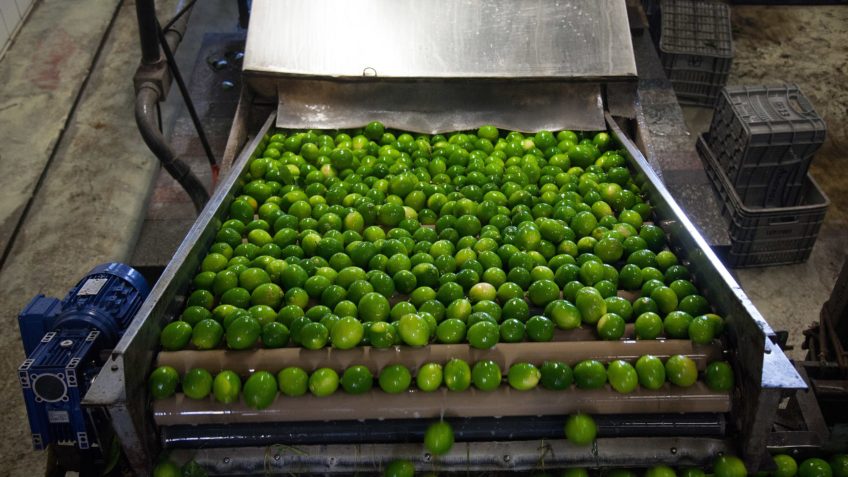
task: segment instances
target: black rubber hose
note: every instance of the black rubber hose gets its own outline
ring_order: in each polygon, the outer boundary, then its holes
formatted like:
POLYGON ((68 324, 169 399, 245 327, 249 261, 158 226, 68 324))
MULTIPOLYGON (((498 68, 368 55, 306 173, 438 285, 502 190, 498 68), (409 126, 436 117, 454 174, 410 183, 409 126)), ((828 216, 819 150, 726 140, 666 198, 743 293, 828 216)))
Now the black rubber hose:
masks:
POLYGON ((147 64, 154 64, 160 60, 160 53, 158 35, 158 26, 155 9, 155 0, 137 0, 136 5, 136 9, 142 55, 142 63, 147 64))
POLYGON ((142 85, 138 89, 136 100, 135 113, 136 122, 142 137, 149 148, 159 160, 171 176, 180 184, 190 197, 198 213, 202 210, 209 198, 209 193, 187 164, 180 160, 168 143, 157 126, 157 118, 156 111, 159 100, 158 90, 153 86, 142 85))

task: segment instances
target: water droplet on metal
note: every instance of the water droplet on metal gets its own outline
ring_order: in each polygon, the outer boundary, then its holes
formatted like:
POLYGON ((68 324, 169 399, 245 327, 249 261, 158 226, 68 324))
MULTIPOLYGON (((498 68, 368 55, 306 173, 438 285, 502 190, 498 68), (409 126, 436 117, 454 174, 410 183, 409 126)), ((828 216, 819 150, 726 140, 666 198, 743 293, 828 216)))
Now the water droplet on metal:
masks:
POLYGON ((232 81, 227 80, 223 81, 222 81, 221 85, 222 89, 226 91, 231 90, 235 87, 235 85, 232 81))
POLYGON ((370 77, 376 77, 377 73, 375 69, 371 67, 367 67, 363 69, 363 76, 370 77))
POLYGON ((217 70, 222 70, 226 68, 229 64, 229 62, 225 59, 220 59, 216 61, 211 65, 217 70))

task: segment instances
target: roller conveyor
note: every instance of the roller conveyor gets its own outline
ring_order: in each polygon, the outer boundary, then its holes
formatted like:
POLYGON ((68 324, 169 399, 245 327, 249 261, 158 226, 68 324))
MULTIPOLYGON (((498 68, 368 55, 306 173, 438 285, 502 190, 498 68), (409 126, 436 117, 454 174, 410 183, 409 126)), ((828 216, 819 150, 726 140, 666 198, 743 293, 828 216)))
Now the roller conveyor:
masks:
MULTIPOLYGON (((244 474, 269 469, 290 472, 349 472, 377 470, 392 458, 408 457, 421 470, 435 468, 431 458, 423 454, 420 439, 424 423, 443 416, 455 424, 456 434, 464 440, 438 462, 438 470, 525 470, 538 468, 540 460, 552 468, 570 465, 627 466, 661 462, 673 465, 702 465, 719 452, 741 453, 752 470, 760 466, 771 418, 781 395, 805 385, 773 340, 774 334, 675 203, 631 140, 633 123, 606 113, 605 83, 631 80, 636 70, 610 68, 605 74, 579 75, 578 88, 564 79, 575 76, 569 71, 539 75, 565 81, 563 87, 582 92, 584 109, 558 118, 552 111, 545 119, 545 127, 606 128, 628 152, 628 165, 656 212, 656 222, 667 232, 672 249, 683 258, 704 294, 728 322, 727 341, 704 346, 681 340, 597 342, 590 328, 557 333, 552 343, 501 344, 485 352, 462 345, 431 345, 424 348, 325 350, 182 351, 158 352, 158 330, 180 312, 193 275, 233 197, 239 176, 244 172, 260 138, 283 120, 292 121, 292 112, 310 104, 302 91, 283 102, 284 86, 309 75, 250 70, 248 60, 245 74, 255 92, 278 90, 279 110, 268 118, 261 129, 248 131, 249 140, 173 259, 88 396, 87 403, 107 409, 135 469, 148 469, 161 448, 177 448, 220 475, 244 474), (692 357, 701 369, 713 359, 730 359, 736 372, 737 388, 729 394, 710 391, 700 382, 685 390, 668 384, 656 392, 642 389, 624 396, 611 389, 550 391, 539 389, 522 393, 505 387, 493 392, 418 392, 390 395, 376 391, 358 397, 338 393, 329 397, 278 398, 270 407, 256 412, 239 403, 225 406, 210 400, 192 401, 181 395, 150 403, 145 393, 147 375, 153 365, 169 364, 182 373, 193 367, 233 370, 244 376, 257 369, 275 372, 285 365, 297 364, 309 369, 325 366, 341 369, 352 364, 364 364, 374 372, 387 363, 402 363, 413 369, 425 362, 443 362, 457 357, 469 360, 493 359, 504 368, 515 361, 555 359, 564 361, 634 359, 647 353, 663 357, 680 354, 692 357), (598 414, 599 438, 594 449, 577 448, 560 438, 563 415, 577 411, 598 414)), ((480 118, 479 112, 449 118, 435 107, 423 115, 393 116, 398 124, 425 124, 417 130, 464 129, 480 118)), ((410 80, 427 79, 429 91, 449 90, 451 83, 413 69, 396 73, 406 89, 410 80)), ((342 112, 335 120, 350 121, 352 110, 368 115, 360 103, 337 104, 343 93, 314 98, 342 112)), ((503 113, 503 108, 534 103, 517 101, 486 112, 495 118, 511 118, 505 126, 526 131, 538 126, 521 127, 521 116, 503 113)), ((462 76, 466 89, 476 81, 508 81, 515 77, 493 78, 484 70, 462 76)), ((345 74, 315 71, 315 81, 362 84, 351 78, 338 82, 331 79, 345 74)), ((298 127, 337 127, 345 123, 310 123, 307 116, 297 116, 298 127)), ((369 78, 364 84, 379 94, 382 83, 369 78)), ((623 2, 609 1, 609 9, 623 9, 623 2)), ((394 109, 403 113, 409 105, 394 103, 394 109)), ((615 21, 606 28, 628 29, 615 21)), ((533 94, 535 86, 531 85, 520 94, 533 94)), ((249 108, 252 96, 248 94, 242 107, 249 108)), ((246 127, 237 121, 233 131, 246 127)), ((631 326, 624 337, 634 337, 631 326)), ((502 93, 504 84, 491 89, 502 93)))

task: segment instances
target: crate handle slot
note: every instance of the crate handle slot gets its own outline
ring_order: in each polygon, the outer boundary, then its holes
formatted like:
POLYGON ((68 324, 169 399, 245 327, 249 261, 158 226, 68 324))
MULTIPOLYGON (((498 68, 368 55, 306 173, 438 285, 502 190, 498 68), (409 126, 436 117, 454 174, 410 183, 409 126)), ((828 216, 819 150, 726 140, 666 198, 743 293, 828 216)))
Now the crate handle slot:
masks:
POLYGON ((798 95, 792 95, 789 99, 788 103, 791 108, 797 112, 801 114, 809 114, 814 112, 813 106, 805 97, 798 95))
POLYGON ((787 225, 794 224, 799 222, 799 218, 796 216, 785 216, 783 217, 776 217, 769 220, 769 225, 773 226, 782 225, 787 225))

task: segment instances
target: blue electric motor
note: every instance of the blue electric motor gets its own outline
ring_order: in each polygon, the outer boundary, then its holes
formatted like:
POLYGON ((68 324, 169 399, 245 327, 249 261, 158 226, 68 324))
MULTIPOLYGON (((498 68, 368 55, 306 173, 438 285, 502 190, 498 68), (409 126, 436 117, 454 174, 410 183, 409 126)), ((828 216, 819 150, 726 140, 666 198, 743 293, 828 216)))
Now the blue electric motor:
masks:
POLYGON ((20 314, 18 320, 25 352, 27 358, 18 370, 31 428, 34 449, 43 449, 52 443, 86 449, 92 446, 94 427, 93 418, 81 405, 82 398, 105 360, 104 352, 113 349, 149 293, 149 287, 143 276, 136 270, 122 263, 108 263, 94 267, 62 300, 37 294, 20 314))

